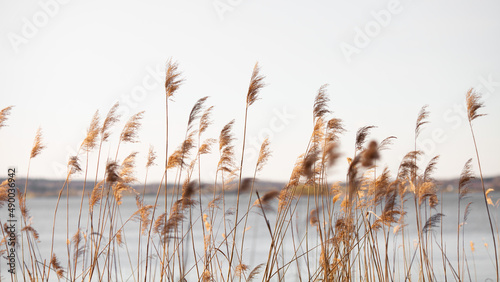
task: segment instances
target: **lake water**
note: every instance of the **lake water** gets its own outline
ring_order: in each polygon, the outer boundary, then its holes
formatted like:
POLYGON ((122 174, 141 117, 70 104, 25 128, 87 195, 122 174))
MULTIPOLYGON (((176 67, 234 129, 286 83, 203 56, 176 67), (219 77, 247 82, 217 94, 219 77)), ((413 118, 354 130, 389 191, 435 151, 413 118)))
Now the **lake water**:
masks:
MULTIPOLYGON (((490 229, 484 206, 484 200, 482 194, 472 194, 462 202, 462 214, 467 202, 473 202, 472 209, 465 227, 465 246, 471 281, 495 281, 494 255, 490 229), (475 252, 471 252, 470 244, 471 240, 475 246, 475 252)), ((267 259, 269 250, 270 236, 260 211, 254 208, 250 213, 248 224, 250 228, 246 233, 243 260, 250 270, 267 259)), ((54 209, 57 198, 29 198, 27 202, 33 219, 32 225, 40 234, 37 252, 44 258, 48 258, 50 254, 54 209)), ((437 212, 442 212, 445 216, 442 221, 444 247, 449 260, 455 268, 457 263, 456 254, 457 226, 457 194, 445 193, 440 201, 437 212)), ((127 244, 119 249, 121 274, 116 279, 126 281, 136 281, 137 251, 139 239, 138 229, 140 223, 131 221, 125 225, 124 236, 127 244)), ((61 198, 55 229, 55 252, 63 266, 67 266, 66 235, 66 198, 61 198)), ((305 233, 305 227, 308 223, 307 198, 303 197, 299 202, 296 213, 297 217, 292 221, 294 235, 301 239, 305 233)), ((203 235, 199 215, 199 204, 193 208, 195 246, 201 256, 203 252, 203 235)), ((77 224, 80 197, 69 197, 69 209, 70 237, 75 233, 77 224)), ((441 252, 434 243, 432 260, 437 281, 444 281, 444 277, 441 252)), ((307 274, 304 258, 300 260, 299 267, 295 263, 290 266, 285 277, 287 281, 298 281, 297 277, 300 273, 304 278, 307 274)), ((122 220, 126 221, 137 209, 134 197, 124 197, 120 210, 122 220)), ((410 242, 416 238, 415 215, 411 200, 407 202, 410 206, 407 210, 406 221, 410 224, 406 229, 410 242)), ((403 263, 391 255, 391 267, 396 261, 395 273, 397 281, 404 280, 404 276, 398 268, 403 263)), ((394 248, 401 249, 401 236, 394 238, 391 231, 389 254, 393 253, 394 248)), ((222 222, 214 222, 212 226, 218 242, 222 241, 223 226, 222 222)), ((285 257, 293 254, 293 245, 291 240, 287 240, 283 247, 285 257)), ((309 247, 319 244, 314 228, 309 228, 310 235, 309 247)), ((0 267, 0 275, 5 279, 9 278, 6 263, 3 258, 0 267)), ((188 266, 194 266, 193 251, 186 253, 185 258, 188 266)), ((226 195, 226 208, 235 205, 235 195, 226 195)), ((243 195, 240 204, 240 211, 245 210, 248 202, 248 195, 243 195)), ((271 210, 266 213, 273 229, 276 212, 271 210)), ((208 202, 212 199, 212 195, 203 195, 202 206, 206 208, 208 202)), ((8 216, 5 207, 0 210, 0 216, 3 224, 8 216)), ((193 267, 188 276, 188 281, 196 281, 196 272, 193 267)), ((146 196, 144 204, 154 204, 154 196, 146 196)), ((319 258, 319 247, 310 253, 311 258, 319 258)), ((450 267, 446 266, 449 281, 455 280, 451 273, 450 267)), ((433 233, 440 241, 440 225, 433 233)), ((82 227, 86 229, 87 217, 82 217, 82 227)), ((491 209, 495 218, 499 218, 498 209, 491 209)), ((87 200, 85 200, 83 214, 88 214, 87 200)), ((161 199, 158 204, 160 208, 156 215, 164 208, 161 199)), ((311 269, 317 269, 317 261, 313 260, 311 269)), ((418 275, 415 271, 412 275, 412 280, 418 280, 418 275)), ((496 200, 500 194, 490 194, 496 200)), ((418 264, 416 260, 414 269, 418 270, 418 264)), ((51 275, 51 279, 57 280, 55 275, 51 275)), ((222 212, 219 210, 219 219, 222 212)), ((278 205, 276 200, 273 205, 278 205)))

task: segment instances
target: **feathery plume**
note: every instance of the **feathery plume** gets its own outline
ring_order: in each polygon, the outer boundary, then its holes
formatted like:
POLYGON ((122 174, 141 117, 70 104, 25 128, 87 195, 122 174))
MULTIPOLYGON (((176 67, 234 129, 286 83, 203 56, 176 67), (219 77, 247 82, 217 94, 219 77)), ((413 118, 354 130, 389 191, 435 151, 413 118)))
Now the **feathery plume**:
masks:
POLYGON ((116 112, 118 108, 120 102, 116 102, 109 111, 103 123, 103 125, 100 130, 101 138, 101 142, 106 142, 108 139, 111 133, 110 134, 110 129, 113 124, 119 121, 119 119, 120 115, 116 115, 116 112))
POLYGON ((194 181, 190 181, 189 183, 188 178, 184 184, 183 183, 182 194, 182 208, 184 209, 189 207, 194 204, 194 202, 191 198, 195 191, 196 182, 194 181))
POLYGON ((141 124, 140 121, 143 117, 144 111, 142 111, 132 116, 125 125, 121 133, 120 137, 120 141, 123 142, 136 143, 138 142, 137 137, 137 132, 140 128, 141 124))
POLYGON ((12 111, 13 106, 10 106, 5 108, 0 111, 0 128, 1 128, 7 125, 5 123, 7 119, 7 118, 10 114, 11 109, 12 111))
POLYGON ((259 99, 258 96, 260 89, 264 87, 265 85, 263 81, 265 77, 259 74, 260 68, 258 64, 259 63, 256 63, 253 70, 247 95, 247 99, 246 101, 247 107, 251 106, 255 101, 259 99))
POLYGON ((29 210, 26 204, 26 199, 24 194, 22 192, 21 194, 18 188, 17 195, 19 203, 19 207, 21 212, 21 214, 25 219, 29 218, 29 210))
POLYGON ((428 231, 432 231, 432 227, 433 228, 437 227, 441 220, 444 215, 445 214, 439 213, 436 214, 431 216, 426 222, 422 230, 423 233, 427 233, 428 231))
POLYGON ((194 148, 194 132, 191 132, 178 148, 172 154, 169 158, 167 164, 167 169, 170 169, 176 167, 182 167, 186 165, 185 159, 188 157, 192 148, 194 148))
POLYGON ((201 111, 203 108, 205 102, 208 98, 208 96, 204 96, 206 97, 201 98, 196 102, 191 111, 189 116, 188 123, 188 130, 190 130, 192 128, 193 124, 193 122, 199 118, 199 115, 201 111))
POLYGON ((472 88, 467 92, 466 97, 467 110, 468 118, 469 122, 471 122, 478 117, 483 116, 486 114, 478 114, 477 111, 485 105, 480 101, 481 95, 478 93, 472 88))
POLYGON ((214 107, 212 106, 211 106, 205 110, 200 119, 199 127, 199 131, 198 129, 200 135, 204 132, 205 132, 209 125, 212 124, 211 117, 211 113, 214 107))
POLYGON ((81 171, 82 170, 80 166, 78 156, 72 156, 69 158, 68 165, 69 171, 69 175, 72 175, 76 173, 81 171))
POLYGON ((389 136, 381 141, 378 147, 378 151, 382 151, 388 149, 389 146, 393 144, 393 140, 398 138, 394 136, 389 136))
POLYGON ((92 191, 89 203, 89 207, 91 211, 93 211, 93 207, 100 201, 102 197, 102 193, 103 189, 104 181, 100 181, 100 182, 96 184, 92 191))
POLYGON ((172 97, 176 91, 177 91, 181 84, 182 84, 183 80, 180 76, 181 76, 181 74, 178 70, 178 65, 177 63, 172 61, 172 59, 167 60, 166 68, 165 89, 167 98, 172 97))
POLYGON ((257 206, 262 205, 262 208, 265 209, 269 209, 270 207, 269 203, 280 195, 280 191, 274 190, 273 190, 266 193, 261 197, 256 200, 253 205, 253 206, 257 206))
POLYGON ((116 161, 112 160, 108 160, 107 164, 106 165, 106 182, 111 185, 118 181, 120 181, 120 178, 118 172, 119 166, 116 161))
POLYGON ((64 271, 60 263, 55 254, 53 254, 51 259, 50 264, 53 270, 55 270, 58 277, 60 279, 63 277, 64 273, 64 271))
POLYGON ((432 174, 435 171, 437 163, 439 159, 439 156, 434 156, 429 162, 424 172, 424 182, 433 181, 432 174))
POLYGON ((249 282, 251 281, 260 273, 261 269, 265 264, 263 263, 257 266, 250 272, 246 281, 249 282))
POLYGON ((236 266, 235 273, 235 274, 237 277, 241 277, 242 274, 248 270, 248 266, 244 264, 241 264, 240 262, 240 264, 236 266))
POLYGON ((133 152, 126 157, 122 163, 121 167, 120 168, 119 176, 120 182, 127 184, 130 184, 136 182, 137 180, 134 176, 133 170, 134 170, 135 163, 135 159, 137 155, 137 152, 133 152))
POLYGON ((472 159, 469 159, 464 166, 461 173, 458 189, 459 189, 459 199, 463 199, 469 192, 468 184, 474 177, 472 171, 472 159))
POLYGON ((45 147, 46 146, 42 144, 42 133, 41 128, 38 128, 33 145, 30 156, 30 158, 34 158, 41 153, 41 152, 45 147))
POLYGON ((419 160, 418 159, 418 158, 422 153, 422 152, 418 150, 416 151, 411 151, 406 154, 400 164, 398 170, 398 178, 402 180, 412 179, 411 178, 411 174, 418 169, 418 168, 415 163, 415 159, 419 160))
POLYGON ((99 113, 97 110, 93 116, 91 123, 88 129, 87 128, 87 133, 86 137, 82 143, 81 146, 86 152, 88 152, 95 148, 97 144, 97 138, 99 134, 100 130, 99 125, 99 113))
POLYGON ((326 137, 328 142, 334 142, 338 141, 339 137, 339 135, 345 132, 345 129, 341 119, 335 118, 331 118, 327 123, 326 130, 327 128, 327 135, 326 137))
POLYGON ((116 234, 116 241, 118 245, 118 246, 122 246, 123 244, 122 229, 120 229, 116 234))
POLYGON ((157 157, 154 151, 154 147, 151 145, 150 145, 147 159, 146 168, 148 168, 156 164, 154 162, 156 158, 157 157))
POLYGON ((40 242, 39 239, 39 235, 38 231, 34 229, 31 225, 31 223, 21 229, 21 231, 28 232, 30 232, 32 234, 33 238, 39 242, 40 242))
POLYGON ((368 136, 371 129, 376 128, 376 126, 364 126, 360 128, 359 128, 356 134, 356 136, 355 147, 357 151, 362 150, 363 146, 367 136, 368 136))
POLYGON ((316 96, 313 109, 313 118, 315 119, 319 118, 323 118, 324 115, 331 113, 331 112, 328 108, 328 104, 330 100, 326 91, 328 84, 324 84, 319 88, 318 93, 316 96))
POLYGON ((266 137, 261 146, 259 153, 257 164, 257 172, 261 171, 271 155, 271 152, 269 148, 270 142, 268 137, 266 137))
POLYGON ((225 172, 233 173, 235 169, 234 156, 234 147, 231 143, 233 142, 234 138, 231 131, 234 124, 234 119, 227 124, 222 128, 219 139, 219 143, 220 159, 218 165, 218 170, 227 171, 225 172))
POLYGON ((208 154, 211 152, 211 148, 214 143, 216 143, 216 139, 212 138, 208 138, 210 139, 206 139, 200 146, 198 150, 198 155, 201 155, 208 154))
POLYGON ((428 105, 424 105, 421 109, 418 115, 416 123, 415 132, 415 138, 419 136, 421 128, 423 125, 428 123, 427 119, 429 115, 429 113, 427 109, 428 105))
POLYGON ((9 186, 9 182, 8 180, 4 180, 0 185, 0 208, 2 208, 4 204, 8 201, 8 189, 10 188, 9 186))

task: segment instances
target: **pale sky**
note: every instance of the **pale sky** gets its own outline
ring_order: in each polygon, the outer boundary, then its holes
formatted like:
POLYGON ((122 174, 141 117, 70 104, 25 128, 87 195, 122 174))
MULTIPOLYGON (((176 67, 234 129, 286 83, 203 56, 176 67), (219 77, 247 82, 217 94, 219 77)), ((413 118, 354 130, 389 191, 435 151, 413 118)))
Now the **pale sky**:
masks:
MULTIPOLYGON (((330 173, 329 181, 344 180, 347 165, 345 159, 353 154, 355 132, 360 126, 377 125, 368 139, 380 140, 392 135, 398 137, 391 149, 383 152, 380 166, 387 165, 394 175, 403 155, 412 149, 415 120, 421 107, 428 103, 431 115, 420 136, 419 147, 425 151, 424 164, 435 155, 441 156, 435 176, 439 178, 458 177, 466 161, 476 155, 464 113, 465 92, 473 86, 483 94, 485 116, 477 119, 474 124, 484 176, 500 174, 500 11, 500 1, 247 1, 243 0, 141 1, 95 1, 63 0, 15 1, 0 0, 0 109, 15 105, 6 127, 0 129, 0 175, 6 175, 8 167, 18 167, 18 176, 25 176, 31 148, 37 128, 42 127, 46 148, 31 164, 30 178, 64 178, 67 159, 82 142, 92 116, 97 109, 103 118, 113 103, 120 100, 123 116, 103 150, 103 161, 115 154, 118 137, 124 123, 132 114, 145 110, 139 143, 120 147, 119 161, 132 151, 139 151, 136 176, 143 181, 147 149, 153 144, 158 156, 157 166, 149 171, 149 180, 160 180, 164 158, 165 133, 163 76, 165 63, 170 57, 178 62, 185 81, 170 105, 170 153, 182 142, 190 109, 199 97, 210 96, 207 105, 214 105, 213 124, 204 137, 216 138, 224 125, 234 118, 238 152, 242 140, 245 97, 253 66, 258 60, 267 85, 249 112, 247 153, 244 175, 250 176, 256 163, 255 153, 264 137, 269 134, 273 156, 258 178, 270 180, 288 180, 297 156, 305 151, 312 129, 312 105, 318 89, 324 84, 329 84, 332 116, 343 119, 347 131, 341 138, 342 158, 330 173)), ((213 180, 218 153, 203 157, 203 179, 213 180)), ((90 157, 92 176, 97 156, 94 152, 90 157)))

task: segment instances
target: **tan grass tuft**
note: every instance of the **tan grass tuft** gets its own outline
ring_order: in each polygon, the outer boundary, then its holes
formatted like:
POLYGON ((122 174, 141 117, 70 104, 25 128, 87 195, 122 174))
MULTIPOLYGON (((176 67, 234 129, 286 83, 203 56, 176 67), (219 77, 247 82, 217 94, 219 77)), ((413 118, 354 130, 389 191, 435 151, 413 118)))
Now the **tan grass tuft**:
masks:
POLYGON ((78 156, 71 156, 68 161, 69 174, 72 175, 76 173, 81 171, 82 170, 80 166, 78 156))
POLYGON ((154 149, 152 145, 150 145, 148 153, 147 161, 146 166, 146 168, 148 168, 156 164, 153 162, 155 161, 157 157, 154 151, 154 149))
POLYGON ((199 115, 203 108, 205 102, 208 98, 208 96, 204 96, 206 97, 201 98, 196 102, 191 111, 188 120, 188 130, 192 130, 191 129, 193 125, 193 122, 199 118, 199 115))
POLYGON ((363 149, 363 146, 366 139, 369 134, 371 129, 376 128, 375 126, 364 126, 360 128, 359 128, 356 134, 355 147, 357 151, 359 151, 363 149))
POLYGON ((262 144, 260 149, 258 158, 257 163, 257 172, 261 171, 271 155, 271 152, 269 148, 270 142, 268 137, 266 137, 262 144))
POLYGON ((181 74, 178 70, 178 64, 170 59, 169 59, 166 64, 166 69, 165 88, 167 99, 173 96, 180 86, 184 80, 181 78, 181 74))
POLYGON ((313 118, 316 119, 321 118, 327 114, 328 114, 332 112, 328 109, 328 104, 330 100, 326 91, 328 84, 324 84, 319 89, 314 102, 313 111, 313 118))
POLYGON ((211 106, 205 110, 200 119, 199 126, 199 130, 198 130, 200 135, 205 132, 209 125, 212 124, 211 117, 211 113, 214 107, 212 106, 211 106))
POLYGON ((110 134, 110 129, 112 125, 119 121, 119 115, 115 115, 118 108, 120 102, 116 102, 112 107, 108 113, 103 123, 103 125, 100 130, 101 138, 101 142, 106 142, 108 139, 111 133, 110 134))
POLYGON ((88 129, 87 128, 87 133, 86 137, 82 143, 81 146, 86 152, 88 152, 94 149, 97 145, 97 139, 101 129, 99 127, 99 113, 100 112, 96 111, 93 117, 90 125, 88 129))
POLYGON ((429 115, 429 113, 427 109, 428 105, 424 105, 421 109, 418 115, 415 128, 415 138, 419 136, 421 128, 423 125, 428 123, 427 119, 429 115))
POLYGON ((5 108, 0 111, 0 128, 1 128, 6 126, 5 122, 6 122, 9 115, 10 115, 10 111, 12 110, 13 106, 10 106, 5 108))
POLYGON ((41 153, 41 152, 45 147, 46 146, 42 144, 42 133, 41 128, 38 128, 33 145, 30 156, 30 158, 34 158, 41 153))
POLYGON ((235 274, 237 277, 241 277, 248 269, 248 266, 244 264, 241 264, 240 262, 240 264, 236 266, 235 270, 235 274))
POLYGON ((89 207, 91 211, 93 211, 93 207, 101 200, 102 196, 104 181, 100 181, 100 182, 96 184, 92 191, 89 203, 89 207))
POLYGON ((459 189, 459 199, 463 199, 469 192, 468 184, 474 177, 472 171, 472 159, 469 159, 464 166, 461 173, 458 189, 459 189))
POLYGON ((485 105, 480 101, 481 95, 478 93, 472 88, 470 89, 469 89, 466 95, 467 113, 469 122, 471 122, 478 117, 483 116, 486 114, 478 114, 477 111, 485 105))
POLYGON ((216 139, 212 138, 208 138, 210 139, 206 139, 200 146, 198 150, 198 155, 202 155, 211 153, 211 149, 212 145, 216 143, 216 139))
POLYGON ((140 129, 141 125, 140 121, 143 117, 144 111, 142 111, 134 115, 128 120, 123 129, 120 136, 120 140, 121 142, 136 143, 138 142, 137 135, 139 129, 140 129))
POLYGON ((246 281, 249 282, 253 280, 261 271, 261 269, 266 265, 263 263, 258 265, 250 272, 246 281))
POLYGON ((64 273, 64 271, 60 263, 55 254, 53 254, 51 259, 50 264, 53 270, 55 270, 58 277, 60 279, 63 277, 64 273))
POLYGON ((249 87, 247 95, 247 99, 246 101, 247 107, 251 106, 255 101, 259 99, 258 95, 260 91, 265 85, 263 81, 265 77, 259 74, 260 70, 258 63, 256 63, 253 70, 249 87))
POLYGON ((116 234, 116 241, 119 247, 120 245, 120 247, 123 246, 123 242, 122 229, 120 229, 116 234))
POLYGON ((110 185, 114 184, 116 182, 120 181, 120 177, 118 172, 119 166, 117 162, 113 160, 108 160, 108 161, 106 165, 106 182, 110 185))
POLYGON ((8 180, 4 180, 0 185, 0 208, 2 208, 4 204, 8 201, 8 196, 9 182, 8 180))

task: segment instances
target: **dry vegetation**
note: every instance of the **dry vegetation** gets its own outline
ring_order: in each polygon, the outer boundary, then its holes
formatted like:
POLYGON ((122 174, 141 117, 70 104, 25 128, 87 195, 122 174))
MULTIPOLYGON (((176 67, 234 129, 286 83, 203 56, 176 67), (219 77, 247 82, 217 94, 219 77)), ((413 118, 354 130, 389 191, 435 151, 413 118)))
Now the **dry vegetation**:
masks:
MULTIPOLYGON (((121 144, 137 142, 143 111, 130 117, 120 134, 115 156, 104 164, 97 163, 96 172, 87 171, 90 151, 100 155, 103 144, 110 139, 113 127, 121 117, 117 116, 118 104, 113 106, 102 122, 97 111, 94 115, 78 154, 69 159, 66 180, 60 190, 54 210, 50 253, 39 253, 39 233, 34 229, 25 194, 29 191, 29 169, 24 191, 17 193, 22 226, 17 235, 20 271, 11 279, 44 281, 55 278, 73 281, 123 280, 121 265, 128 264, 133 274, 127 280, 142 281, 193 281, 193 276, 202 281, 298 280, 303 281, 398 281, 470 280, 471 260, 466 257, 464 231, 470 204, 463 203, 468 192, 468 184, 472 177, 472 159, 465 164, 459 183, 458 204, 456 260, 451 261, 448 256, 453 248, 443 249, 442 229, 438 233, 441 217, 436 185, 432 177, 439 157, 434 157, 426 167, 420 168, 416 163, 423 153, 417 149, 416 140, 428 117, 427 107, 423 107, 418 115, 414 132, 415 143, 392 174, 389 169, 376 166, 379 155, 390 146, 395 137, 391 136, 380 142, 367 140, 372 126, 365 126, 358 130, 344 185, 328 183, 328 172, 338 159, 339 136, 344 132, 342 121, 332 116, 325 85, 320 88, 314 101, 312 134, 303 154, 298 157, 288 182, 282 189, 261 194, 255 188, 256 176, 263 170, 271 154, 269 139, 263 142, 256 162, 253 177, 242 178, 247 124, 251 126, 250 113, 265 84, 258 65, 253 68, 246 100, 244 122, 243 145, 240 158, 235 155, 233 119, 222 128, 218 139, 206 138, 204 133, 211 124, 212 107, 206 105, 207 97, 200 98, 190 113, 183 143, 169 152, 168 108, 172 98, 183 82, 176 62, 168 61, 165 82, 166 152, 163 175, 153 203, 144 203, 144 191, 135 191, 130 185, 136 181, 134 172, 137 153, 133 152, 120 162, 118 157, 121 144), (259 258, 258 264, 249 266, 246 260, 248 249, 247 231, 250 212, 257 212, 267 228, 261 237, 268 249, 268 256, 259 258), (86 182, 93 182, 93 191, 82 191, 78 218, 62 222, 55 220, 63 207, 68 209, 68 189, 75 174, 82 174, 86 182), (130 218, 121 218, 122 194, 130 191, 136 195, 137 210, 130 218), (135 251, 127 245, 125 226, 137 222, 138 246, 135 251), (309 225, 300 227, 306 230, 299 234, 297 216, 299 202, 307 205, 309 225), (201 186, 200 171, 212 169, 216 172, 211 189, 201 186), (219 162, 216 168, 203 168, 202 157, 208 153, 218 154, 219 162), (55 225, 66 225, 66 242, 55 242, 55 225), (228 184, 237 182, 236 203, 226 200, 228 184), (417 227, 417 243, 409 241, 408 224, 417 227), (54 252, 55 244, 65 244, 65 256, 54 252), (202 234, 203 242, 194 242, 194 225, 202 234), (438 249, 443 261, 435 262, 430 254, 438 249), (202 205, 202 193, 211 193, 211 202, 202 205), (293 246, 293 254, 285 254, 285 246, 293 246), (174 189, 166 190, 166 182, 175 183, 174 189), (408 209, 413 209, 414 219, 406 216, 408 209), (291 269, 301 277, 290 277, 291 269), (105 170, 105 176, 100 180, 100 170, 105 170), (391 248, 396 240, 399 248, 391 248), (307 187, 308 193, 298 193, 307 187), (195 259, 185 260, 188 255, 195 259), (240 197, 244 192, 248 197, 240 197)), ((483 185, 484 204, 486 208, 495 266, 492 270, 498 282, 498 258, 499 232, 494 210, 499 208, 483 185)), ((474 139, 473 121, 482 115, 478 112, 482 106, 479 95, 471 89, 466 96, 470 129, 474 139)), ((42 131, 38 129, 29 160, 37 157, 44 149, 42 131)), ((147 182, 147 171, 157 160, 154 150, 150 148, 145 169, 147 182)), ((0 128, 4 126, 12 107, 7 107, 0 112, 0 128)), ((7 201, 5 181, 0 188, 0 206, 7 201)), ((4 239, 0 248, 3 257, 7 246, 4 239)), ((2 228, 2 237, 9 238, 9 230, 2 228)), ((476 155, 481 180, 481 163, 476 155)))

